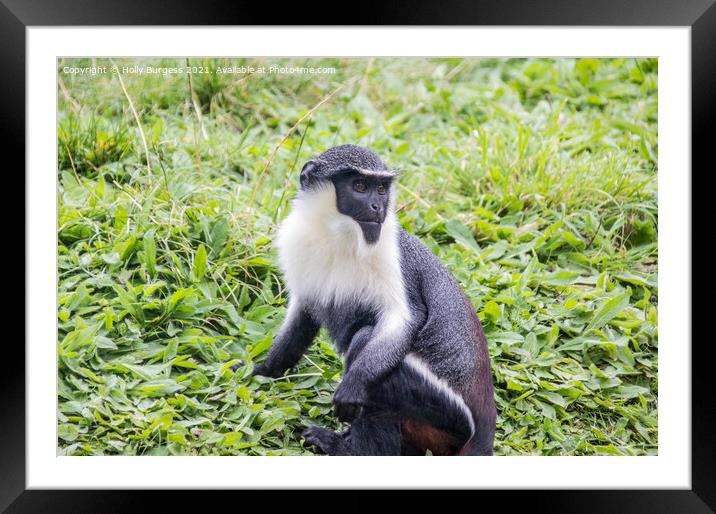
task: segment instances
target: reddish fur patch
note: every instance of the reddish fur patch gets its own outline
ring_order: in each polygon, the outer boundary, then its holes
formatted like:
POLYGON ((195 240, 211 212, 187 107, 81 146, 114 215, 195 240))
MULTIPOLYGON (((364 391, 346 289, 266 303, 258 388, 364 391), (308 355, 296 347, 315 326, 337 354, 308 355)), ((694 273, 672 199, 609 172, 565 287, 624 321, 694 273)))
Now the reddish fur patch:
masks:
POLYGON ((401 423, 401 433, 403 442, 424 455, 428 449, 435 455, 455 455, 459 448, 456 446, 454 437, 444 431, 438 429, 426 423, 412 420, 406 420, 401 423))
POLYGON ((472 382, 464 398, 477 423, 476 429, 478 433, 460 451, 458 455, 469 455, 476 450, 480 453, 487 452, 492 453, 496 412, 493 396, 492 375, 490 369, 489 355, 487 349, 487 342, 480 322, 469 299, 465 295, 464 300, 473 313, 472 326, 473 337, 477 359, 478 367, 475 372, 472 382), (484 433, 486 437, 479 437, 484 433))

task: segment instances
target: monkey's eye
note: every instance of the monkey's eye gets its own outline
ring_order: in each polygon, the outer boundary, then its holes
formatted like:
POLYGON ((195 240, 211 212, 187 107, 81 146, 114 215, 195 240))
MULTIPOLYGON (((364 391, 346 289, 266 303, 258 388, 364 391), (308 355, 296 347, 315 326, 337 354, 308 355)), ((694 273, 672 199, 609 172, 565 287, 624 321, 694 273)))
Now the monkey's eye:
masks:
POLYGON ((376 190, 380 195, 386 194, 387 190, 385 186, 381 184, 377 186, 376 190))
POLYGON ((354 190, 360 193, 366 192, 367 188, 365 182, 361 181, 355 181, 353 185, 354 190))

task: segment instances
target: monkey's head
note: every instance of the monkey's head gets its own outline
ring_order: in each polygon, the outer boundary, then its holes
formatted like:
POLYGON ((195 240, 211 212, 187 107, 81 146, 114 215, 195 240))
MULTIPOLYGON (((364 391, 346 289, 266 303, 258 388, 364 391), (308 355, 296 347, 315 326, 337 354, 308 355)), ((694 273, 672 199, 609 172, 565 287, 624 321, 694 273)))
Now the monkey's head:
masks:
POLYGON ((383 223, 391 206, 392 182, 397 173, 396 169, 388 169, 379 157, 367 149, 354 145, 342 145, 333 148, 306 163, 300 174, 301 190, 308 191, 331 183, 335 186, 336 198, 336 209, 342 214, 350 217, 357 222, 367 243, 372 244, 378 241, 383 223))

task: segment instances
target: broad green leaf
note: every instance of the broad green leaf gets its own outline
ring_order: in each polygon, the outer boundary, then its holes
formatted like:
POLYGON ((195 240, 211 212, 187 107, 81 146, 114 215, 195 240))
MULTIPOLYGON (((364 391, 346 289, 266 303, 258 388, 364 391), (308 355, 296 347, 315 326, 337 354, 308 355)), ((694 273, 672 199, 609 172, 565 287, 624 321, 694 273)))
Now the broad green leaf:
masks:
POLYGON ((587 333, 592 330, 601 328, 618 315, 620 314, 629 303, 631 295, 630 290, 625 293, 614 297, 603 304, 597 311, 594 316, 585 329, 583 333, 587 333))
POLYGON ((450 236, 456 241, 479 255, 480 253, 480 249, 472 234, 467 227, 457 219, 451 219, 445 223, 445 229, 450 236))
POLYGON ((192 270, 193 276, 195 280, 200 280, 203 278, 206 271, 207 261, 207 255, 206 250, 203 244, 201 244, 195 254, 194 259, 192 270))

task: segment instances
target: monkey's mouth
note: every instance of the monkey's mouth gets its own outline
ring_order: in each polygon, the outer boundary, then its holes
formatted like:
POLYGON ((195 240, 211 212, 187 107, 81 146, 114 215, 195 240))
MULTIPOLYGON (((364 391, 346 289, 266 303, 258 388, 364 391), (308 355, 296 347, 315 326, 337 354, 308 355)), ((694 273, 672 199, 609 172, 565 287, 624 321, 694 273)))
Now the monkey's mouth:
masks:
POLYGON ((381 226, 382 228, 382 223, 373 221, 364 221, 356 220, 360 227, 363 233, 365 239, 368 244, 373 244, 377 242, 380 236, 381 226))

